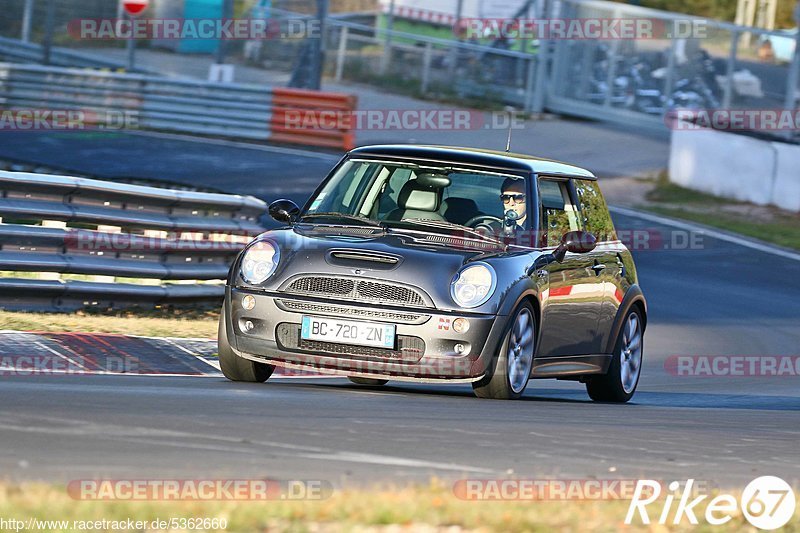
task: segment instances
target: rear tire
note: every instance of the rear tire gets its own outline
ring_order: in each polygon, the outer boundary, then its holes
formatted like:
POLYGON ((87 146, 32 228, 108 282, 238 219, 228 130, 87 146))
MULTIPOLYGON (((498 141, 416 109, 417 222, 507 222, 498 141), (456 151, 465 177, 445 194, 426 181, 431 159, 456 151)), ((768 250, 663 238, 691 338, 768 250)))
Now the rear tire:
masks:
POLYGON ((348 378, 352 383, 360 385, 377 387, 385 385, 388 383, 388 380, 382 379, 367 378, 351 376, 348 376, 348 378))
POLYGON ((640 378, 643 355, 643 340, 644 324, 641 311, 635 305, 628 313, 618 336, 613 356, 607 374, 600 376, 592 376, 586 383, 587 391, 591 399, 595 401, 621 403, 627 402, 633 397, 640 378))
POLYGON ((227 338, 227 333, 225 325, 226 307, 223 305, 220 318, 218 332, 218 352, 220 367, 224 376, 231 381, 235 381, 259 383, 267 380, 272 374, 275 368, 274 366, 264 363, 260 363, 243 358, 237 355, 232 349, 227 338))
POLYGON ((504 400, 517 399, 521 397, 527 385, 530 376, 533 360, 536 337, 536 329, 535 316, 530 303, 524 302, 517 309, 507 325, 507 330, 500 345, 498 354, 494 357, 485 377, 473 384, 473 389, 476 396, 480 398, 504 400))

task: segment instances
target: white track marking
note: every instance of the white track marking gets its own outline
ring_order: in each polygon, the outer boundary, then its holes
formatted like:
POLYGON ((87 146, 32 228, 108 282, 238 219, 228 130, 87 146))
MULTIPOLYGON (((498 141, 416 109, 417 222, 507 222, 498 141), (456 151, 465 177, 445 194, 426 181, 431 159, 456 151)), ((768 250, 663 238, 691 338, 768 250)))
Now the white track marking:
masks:
POLYGON ((207 360, 199 354, 196 353, 180 345, 180 344, 169 338, 165 338, 160 340, 162 340, 171 345, 175 347, 185 353, 205 363, 213 368, 218 371, 222 371, 218 363, 214 363, 207 360))
POLYGON ((310 459, 316 459, 349 462, 364 464, 377 464, 391 466, 397 466, 417 468, 427 468, 439 470, 444 470, 466 472, 495 473, 490 469, 458 464, 427 461, 393 456, 343 451, 338 451, 325 454, 307 453, 298 454, 299 457, 304 457, 310 459))
POLYGON ((74 365, 79 367, 87 372, 92 372, 87 369, 86 366, 59 352, 47 346, 43 343, 39 341, 34 341, 33 344, 53 354, 58 357, 67 361, 74 365))
MULTIPOLYGON (((452 471, 494 474, 494 470, 473 466, 351 451, 334 450, 315 446, 300 445, 272 441, 250 440, 244 442, 241 438, 153 428, 121 426, 91 423, 80 420, 50 419, 55 422, 70 424, 70 427, 54 427, 49 422, 47 427, 32 426, 28 420, 25 424, 17 424, 13 417, 4 417, 3 426, 5 430, 29 433, 40 433, 56 435, 68 435, 95 436, 115 440, 123 439, 127 442, 139 442, 154 445, 181 447, 193 447, 243 453, 252 453, 250 449, 242 449, 255 446, 260 451, 264 448, 273 448, 291 451, 293 457, 304 457, 309 459, 348 462, 363 464, 375 464, 452 471), (175 439, 185 439, 189 442, 179 442, 175 439), (206 441, 219 444, 207 444, 202 441, 206 441)), ((49 417, 38 417, 46 422, 49 417)))
POLYGON ((762 252, 782 257, 796 261, 800 261, 800 254, 783 249, 778 246, 760 242, 721 231, 717 229, 695 223, 683 221, 624 207, 614 206, 609 206, 609 211, 623 215, 650 221, 681 229, 692 231, 705 234, 713 238, 762 252))

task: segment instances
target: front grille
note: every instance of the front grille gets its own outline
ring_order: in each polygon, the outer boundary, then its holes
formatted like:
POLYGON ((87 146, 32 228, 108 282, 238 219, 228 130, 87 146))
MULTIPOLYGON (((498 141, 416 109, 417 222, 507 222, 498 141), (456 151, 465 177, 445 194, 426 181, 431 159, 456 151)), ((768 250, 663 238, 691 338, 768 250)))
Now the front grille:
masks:
POLYGON ((301 340, 300 336, 301 324, 281 323, 276 327, 276 340, 281 349, 288 351, 335 356, 339 356, 356 359, 380 359, 392 362, 416 363, 423 357, 425 349, 425 343, 420 337, 401 335, 396 336, 397 348, 393 350, 389 349, 349 345, 319 341, 301 340))
POLYGON ((357 279, 322 276, 304 276, 296 279, 290 283, 285 292, 296 294, 391 304, 416 306, 420 307, 425 305, 425 300, 420 292, 407 287, 389 283, 357 279))
POLYGON ((431 317, 429 315, 378 310, 354 307, 347 307, 339 305, 334 305, 294 300, 276 299, 277 305, 285 310, 293 312, 308 313, 372 319, 383 320, 401 323, 411 323, 420 324, 425 322, 431 317))

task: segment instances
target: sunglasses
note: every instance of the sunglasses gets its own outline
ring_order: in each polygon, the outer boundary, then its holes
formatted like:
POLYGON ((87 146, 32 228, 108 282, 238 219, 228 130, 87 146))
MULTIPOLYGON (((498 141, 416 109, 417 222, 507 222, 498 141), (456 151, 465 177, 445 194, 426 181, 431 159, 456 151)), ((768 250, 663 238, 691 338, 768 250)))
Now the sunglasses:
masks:
POLYGON ((513 200, 517 203, 523 203, 525 199, 526 195, 524 194, 501 194, 500 197, 503 203, 508 203, 513 200))

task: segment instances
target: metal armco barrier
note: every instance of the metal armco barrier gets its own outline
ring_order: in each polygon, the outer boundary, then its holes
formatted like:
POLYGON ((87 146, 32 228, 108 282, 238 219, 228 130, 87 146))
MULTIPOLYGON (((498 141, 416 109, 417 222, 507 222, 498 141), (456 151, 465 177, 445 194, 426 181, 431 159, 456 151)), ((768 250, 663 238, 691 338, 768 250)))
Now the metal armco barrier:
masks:
MULTIPOLYGON (((103 68, 114 69, 124 69, 125 65, 121 63, 100 57, 95 54, 87 53, 66 48, 53 46, 51 50, 50 60, 52 65, 71 67, 103 68)), ((43 60, 44 52, 42 45, 4 37, 0 37, 0 57, 6 60, 38 63, 43 60)), ((146 72, 142 68, 136 71, 146 72)))
POLYGON ((169 304, 222 301, 224 282, 231 262, 251 237, 264 231, 258 220, 266 211, 267 205, 254 197, 164 189, 79 178, 0 171, 0 307, 11 309, 73 309, 89 305, 119 308, 137 304, 169 304))
POLYGON ((285 119, 287 112, 309 113, 324 110, 353 111, 357 100, 352 96, 310 91, 249 85, 213 83, 193 80, 7 63, 0 63, 0 109, 21 110, 81 110, 94 127, 105 129, 148 129, 192 134, 229 137, 324 147, 347 150, 354 146, 352 130, 314 127, 288 123, 285 119))

